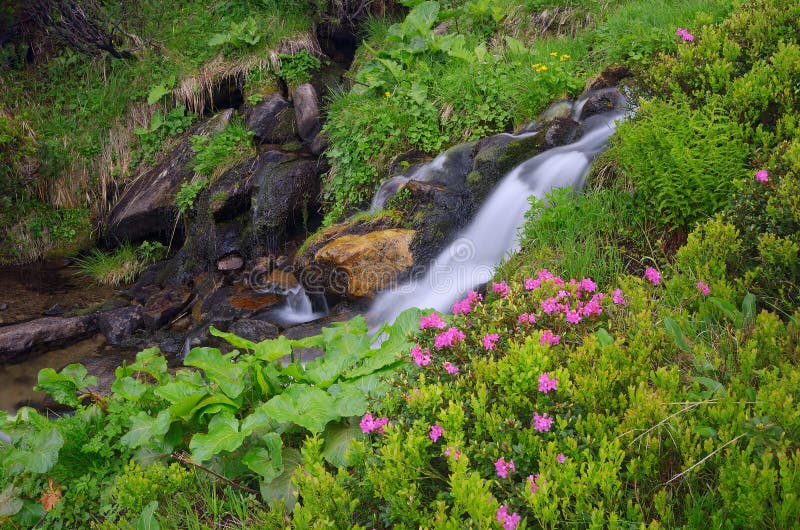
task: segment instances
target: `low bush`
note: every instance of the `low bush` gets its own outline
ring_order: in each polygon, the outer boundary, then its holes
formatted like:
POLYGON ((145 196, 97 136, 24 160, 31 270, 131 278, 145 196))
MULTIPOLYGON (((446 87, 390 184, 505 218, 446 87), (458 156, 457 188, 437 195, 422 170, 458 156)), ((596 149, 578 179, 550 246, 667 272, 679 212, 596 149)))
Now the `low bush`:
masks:
POLYGON ((238 161, 247 156, 255 153, 252 140, 254 134, 246 128, 243 123, 232 122, 222 131, 210 136, 195 135, 190 138, 192 148, 195 153, 194 162, 194 168, 197 173, 206 177, 215 177, 219 175, 238 161))
POLYGON ((164 245, 158 242, 144 241, 138 248, 128 242, 109 252, 104 252, 98 249, 94 249, 87 255, 78 259, 77 264, 82 273, 88 275, 98 283, 104 285, 115 286, 132 283, 150 265, 161 259, 166 255, 167 249, 164 245))

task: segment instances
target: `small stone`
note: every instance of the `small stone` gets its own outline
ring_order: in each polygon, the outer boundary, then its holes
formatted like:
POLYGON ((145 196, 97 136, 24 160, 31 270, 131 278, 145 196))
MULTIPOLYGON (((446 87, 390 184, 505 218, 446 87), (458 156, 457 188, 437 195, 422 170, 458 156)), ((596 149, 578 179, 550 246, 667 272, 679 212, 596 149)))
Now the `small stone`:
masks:
POLYGON ((226 271, 237 270, 243 267, 244 262, 241 256, 235 255, 231 255, 222 258, 218 260, 217 265, 217 269, 221 271, 226 271))

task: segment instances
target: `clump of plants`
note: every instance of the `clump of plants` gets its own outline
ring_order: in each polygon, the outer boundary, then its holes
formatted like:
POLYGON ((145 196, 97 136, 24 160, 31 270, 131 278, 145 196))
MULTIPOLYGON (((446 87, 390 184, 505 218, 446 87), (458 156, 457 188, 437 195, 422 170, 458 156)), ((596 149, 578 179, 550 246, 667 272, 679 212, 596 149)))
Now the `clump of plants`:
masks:
POLYGON ((279 54, 279 57, 281 65, 278 74, 286 83, 290 89, 298 86, 309 81, 312 73, 320 68, 322 63, 319 59, 304 49, 294 54, 279 54))
POLYGON ((82 273, 89 276, 102 285, 115 286, 129 284, 135 281, 142 272, 150 265, 164 258, 168 249, 158 241, 144 241, 138 247, 126 242, 112 251, 105 252, 94 248, 89 254, 78 259, 77 264, 82 273))
POLYGON ((253 142, 252 144, 253 133, 246 128, 242 122, 232 122, 224 130, 210 136, 196 135, 190 138, 192 148, 195 153, 194 166, 196 173, 209 178, 213 178, 219 175, 238 161, 247 156, 254 153, 253 142))

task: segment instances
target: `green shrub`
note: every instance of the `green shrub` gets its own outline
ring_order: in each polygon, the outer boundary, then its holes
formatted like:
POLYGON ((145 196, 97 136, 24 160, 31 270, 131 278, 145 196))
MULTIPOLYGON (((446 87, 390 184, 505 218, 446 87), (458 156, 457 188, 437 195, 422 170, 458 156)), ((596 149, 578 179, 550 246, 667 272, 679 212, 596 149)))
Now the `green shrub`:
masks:
POLYGON ((245 157, 254 153, 252 141, 253 135, 242 123, 235 122, 229 124, 224 130, 209 137, 207 136, 195 135, 190 138, 192 148, 195 153, 194 168, 197 173, 210 178, 218 175, 235 163, 245 157))
POLYGON ((172 110, 164 116, 160 111, 156 112, 151 119, 149 128, 137 127, 135 131, 141 143, 142 152, 141 157, 147 163, 153 163, 155 155, 159 150, 166 139, 181 133, 187 129, 197 117, 191 113, 187 114, 184 108, 177 108, 172 110))
POLYGON ((183 215, 185 215, 193 209, 196 201, 201 192, 208 186, 208 179, 200 179, 192 182, 186 182, 182 183, 180 188, 176 194, 175 200, 175 204, 179 212, 183 215))
POLYGON ((144 241, 138 248, 129 243, 125 243, 113 251, 105 252, 95 249, 87 255, 78 259, 77 264, 82 273, 91 277, 98 283, 102 285, 116 286, 133 283, 148 266, 165 257, 167 249, 164 245, 158 242, 144 241))
POLYGON ((670 104, 662 100, 654 100, 642 104, 635 119, 620 125, 609 156, 614 159, 635 185, 636 191, 657 214, 661 223, 687 227, 724 208, 734 190, 737 181, 746 178, 748 172, 746 163, 750 153, 740 126, 728 118, 722 109, 710 107, 692 110, 684 100, 670 104))
POLYGON ((278 75, 284 80, 289 87, 295 87, 307 82, 311 79, 311 74, 320 68, 321 64, 320 60, 304 49, 294 54, 279 54, 281 65, 278 75))

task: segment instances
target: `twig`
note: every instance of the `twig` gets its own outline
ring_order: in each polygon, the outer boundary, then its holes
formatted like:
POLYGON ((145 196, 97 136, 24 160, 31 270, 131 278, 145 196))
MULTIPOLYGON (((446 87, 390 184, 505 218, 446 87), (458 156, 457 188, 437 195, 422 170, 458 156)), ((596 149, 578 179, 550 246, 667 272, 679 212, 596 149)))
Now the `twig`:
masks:
POLYGON ((694 469, 723 449, 746 435, 744 433, 727 442, 709 454, 687 469, 677 475, 674 476, 665 483, 665 485, 670 483, 676 480, 694 469))
POLYGON ((214 476, 229 485, 252 494, 259 494, 259 492, 250 488, 241 485, 222 475, 207 467, 193 461, 192 461, 186 453, 173 452, 171 456, 180 462, 194 467, 204 471, 214 476))

